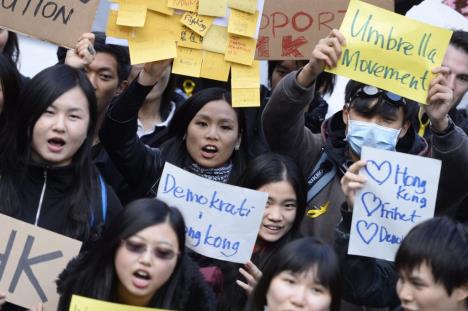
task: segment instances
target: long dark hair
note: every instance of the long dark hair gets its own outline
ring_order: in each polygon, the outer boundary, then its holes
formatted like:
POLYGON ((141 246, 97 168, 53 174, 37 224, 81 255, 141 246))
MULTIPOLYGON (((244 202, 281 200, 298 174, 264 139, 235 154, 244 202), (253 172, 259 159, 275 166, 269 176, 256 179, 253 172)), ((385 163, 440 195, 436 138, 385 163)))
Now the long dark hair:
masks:
POLYGON ((68 222, 65 234, 74 238, 85 239, 89 236, 90 230, 89 220, 91 219, 91 192, 99 188, 97 174, 92 162, 90 152, 96 125, 97 111, 96 100, 94 90, 84 73, 65 65, 58 65, 48 68, 37 74, 23 89, 14 115, 7 114, 5 110, 5 117, 12 120, 7 129, 8 137, 2 137, 2 144, 8 147, 0 165, 0 197, 2 197, 0 208, 0 212, 12 216, 18 209, 26 208, 19 203, 14 181, 20 182, 25 178, 28 166, 31 161, 31 155, 33 128, 42 114, 55 100, 66 92, 76 87, 80 88, 87 98, 90 118, 85 141, 73 157, 74 177, 75 182, 69 191, 68 206, 68 222))
POLYGON ((331 300, 330 311, 338 311, 340 307, 341 293, 341 280, 338 259, 332 246, 328 245, 313 237, 296 240, 287 244, 276 253, 263 271, 263 275, 254 289, 247 304, 246 311, 263 311, 266 304, 266 297, 273 278, 282 272, 287 271, 296 274, 306 273, 311 270, 315 271, 314 281, 328 289, 331 295, 331 300))
POLYGON ((4 103, 2 109, 0 113, 0 127, 8 120, 2 118, 3 112, 8 110, 13 109, 17 106, 17 103, 20 92, 20 79, 19 74, 15 66, 2 54, 0 54, 0 82, 3 95, 3 99, 4 103))
POLYGON ((238 186, 255 190, 263 186, 271 183, 285 181, 291 185, 295 192, 297 203, 296 215, 291 229, 282 237, 278 241, 271 243, 266 243, 266 247, 260 252, 254 255, 252 259, 255 264, 261 269, 270 258, 272 254, 284 244, 298 237, 299 235, 299 227, 304 215, 306 206, 306 181, 303 175, 293 160, 285 156, 273 153, 266 153, 255 158, 249 163, 239 181, 238 186))
POLYGON ((152 297, 148 306, 167 309, 177 309, 180 295, 179 291, 185 244, 185 225, 181 213, 177 210, 156 199, 141 199, 130 203, 118 214, 104 231, 101 239, 86 252, 70 262, 65 270, 59 275, 58 290, 61 295, 58 310, 68 310, 71 296, 75 294, 106 301, 116 302, 116 286, 118 282, 118 277, 115 271, 114 262, 115 255, 121 241, 148 227, 167 222, 174 231, 178 240, 180 254, 177 263, 171 276, 161 288, 152 297))
MULTIPOLYGON (((166 156, 165 160, 179 167, 184 167, 190 161, 190 157, 187 151, 184 139, 189 123, 202 108, 208 103, 212 101, 223 100, 231 104, 231 98, 230 94, 227 90, 220 88, 207 88, 195 94, 187 100, 185 104, 180 107, 176 112, 169 126, 169 132, 173 137, 166 142, 161 146, 166 156)), ((234 183, 238 178, 245 166, 246 158, 242 141, 239 150, 235 150, 231 156, 233 167, 229 180, 230 183, 234 183)), ((236 113, 239 125, 240 136, 244 137, 244 117, 242 111, 237 108, 233 108, 236 113)))
POLYGON ((11 31, 8 31, 8 38, 6 43, 3 49, 3 55, 7 57, 9 61, 16 65, 18 64, 19 56, 20 52, 19 51, 18 38, 16 33, 11 31))

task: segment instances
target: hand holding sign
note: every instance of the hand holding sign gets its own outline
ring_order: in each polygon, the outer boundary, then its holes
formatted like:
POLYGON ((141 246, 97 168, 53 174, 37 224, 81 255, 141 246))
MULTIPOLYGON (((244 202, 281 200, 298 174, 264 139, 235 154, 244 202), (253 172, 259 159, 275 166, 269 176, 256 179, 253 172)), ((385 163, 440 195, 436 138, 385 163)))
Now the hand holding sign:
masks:
POLYGON ((432 72, 437 75, 430 83, 427 99, 427 105, 423 107, 430 120, 432 125, 436 130, 441 131, 445 130, 448 126, 448 113, 453 107, 453 90, 448 85, 447 76, 450 72, 449 67, 435 67, 432 72))
POLYGON ((247 282, 239 281, 241 280, 236 280, 236 283, 246 291, 248 295, 250 295, 255 287, 262 276, 263 273, 258 268, 253 262, 249 260, 244 266, 244 268, 239 268, 239 272, 244 276, 247 282))
POLYGON ((80 37, 74 49, 69 49, 66 55, 65 64, 77 69, 81 69, 93 62, 96 55, 96 52, 93 47, 95 39, 95 35, 92 33, 83 33, 80 37))
POLYGON ((308 87, 324 69, 327 66, 332 68, 336 67, 339 58, 342 50, 342 46, 346 45, 346 40, 342 34, 337 29, 333 29, 328 36, 320 40, 315 47, 312 53, 312 58, 299 74, 297 78, 298 83, 304 87, 308 87))
POLYGON ((346 198, 347 205, 349 209, 352 209, 354 204, 355 199, 356 191, 360 189, 364 186, 366 182, 366 178, 359 174, 360 169, 366 166, 366 162, 363 160, 359 160, 351 165, 341 180, 341 186, 346 198))

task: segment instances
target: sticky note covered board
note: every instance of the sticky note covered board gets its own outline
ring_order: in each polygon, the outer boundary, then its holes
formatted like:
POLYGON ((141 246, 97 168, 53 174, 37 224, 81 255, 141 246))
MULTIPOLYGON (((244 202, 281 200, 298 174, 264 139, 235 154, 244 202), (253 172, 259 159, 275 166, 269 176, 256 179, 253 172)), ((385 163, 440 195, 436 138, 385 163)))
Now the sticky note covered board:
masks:
POLYGON ((69 311, 152 311, 166 311, 161 309, 143 307, 139 307, 108 302, 89 298, 76 295, 73 295, 70 304, 69 311))
POLYGON ((351 0, 348 10, 340 30, 347 39, 347 44, 344 48, 337 67, 330 72, 348 77, 355 80, 382 88, 421 103, 425 103, 429 87, 429 83, 433 76, 431 69, 441 65, 446 50, 448 46, 452 31, 436 27, 413 20, 392 12, 384 10, 361 1, 351 0))

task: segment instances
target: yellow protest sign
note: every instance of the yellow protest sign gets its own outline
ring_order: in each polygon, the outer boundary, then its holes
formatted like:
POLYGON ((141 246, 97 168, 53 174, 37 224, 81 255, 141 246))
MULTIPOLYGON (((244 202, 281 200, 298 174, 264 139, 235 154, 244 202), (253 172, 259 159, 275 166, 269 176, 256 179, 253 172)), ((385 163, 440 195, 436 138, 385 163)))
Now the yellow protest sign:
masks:
POLYGON ((195 77, 200 77, 200 74, 202 62, 202 57, 203 55, 201 50, 192 49, 188 48, 181 47, 177 47, 177 56, 174 60, 172 68, 172 73, 177 74, 190 76, 195 77))
POLYGON ((180 21, 183 24, 194 31, 198 34, 202 36, 205 36, 212 23, 213 23, 214 17, 204 16, 199 15, 198 13, 192 12, 186 12, 182 17, 180 21))
POLYGON ((230 34, 226 52, 225 56, 225 60, 228 61, 242 64, 247 65, 251 65, 253 61, 256 47, 256 40, 252 38, 244 37, 230 34))
POLYGON ((228 35, 227 28, 225 27, 213 24, 210 28, 205 36, 204 35, 202 46, 203 49, 209 51, 223 54, 226 52, 226 48, 228 43, 228 35))
POLYGON ((256 107, 260 106, 260 66, 259 61, 253 61, 252 66, 248 66, 237 64, 231 64, 231 80, 232 102, 233 107, 256 107))
POLYGON ((254 38, 256 33, 257 23, 259 15, 259 12, 257 11, 253 14, 248 13, 234 9, 231 9, 231 13, 229 19, 228 28, 228 32, 235 34, 254 38))
POLYGON ((200 77, 205 78, 221 81, 226 81, 228 80, 231 63, 224 61, 224 54, 215 53, 207 51, 203 51, 203 58, 201 70, 200 77))
POLYGON ((198 4, 198 0, 168 0, 167 5, 169 6, 168 7, 181 10, 193 12, 197 12, 198 4))
POLYGON ((227 5, 227 0, 199 0, 199 6, 198 13, 201 15, 223 17, 226 15, 227 5))
POLYGON ((117 11, 111 10, 109 12, 107 25, 106 30, 106 35, 110 37, 121 38, 127 39, 133 37, 134 35, 134 31, 132 27, 125 26, 121 26, 116 24, 117 18, 117 11))
POLYGON ((151 311, 149 310, 158 311, 163 311, 165 310, 153 308, 139 307, 108 302, 89 298, 76 295, 73 295, 70 304, 69 311, 130 311, 151 311))
POLYGON ((117 19, 117 24, 122 26, 143 27, 145 24, 147 8, 147 0, 119 0, 119 7, 117 19))
POLYGON ((419 22, 363 2, 355 0, 351 0, 349 7, 342 24, 340 30, 346 38, 347 44, 344 48, 337 68, 327 71, 337 74, 393 92, 421 103, 425 103, 430 81, 433 76, 431 69, 441 65, 446 50, 451 36, 451 31, 419 22))
POLYGON ((246 12, 253 14, 256 10, 257 6, 257 0, 229 0, 229 7, 232 8, 246 12))
POLYGON ((168 7, 167 4, 167 0, 147 0, 148 2, 148 9, 168 15, 173 15, 174 11, 174 9, 168 7))

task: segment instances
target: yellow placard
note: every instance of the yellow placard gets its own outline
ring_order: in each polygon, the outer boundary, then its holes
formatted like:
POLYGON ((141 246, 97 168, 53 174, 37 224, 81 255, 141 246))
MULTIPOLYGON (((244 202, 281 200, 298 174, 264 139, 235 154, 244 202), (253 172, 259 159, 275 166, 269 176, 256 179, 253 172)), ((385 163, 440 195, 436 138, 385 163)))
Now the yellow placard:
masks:
POLYGON ((251 66, 254 58, 256 46, 256 40, 252 38, 235 35, 229 34, 229 39, 225 56, 225 60, 231 62, 238 63, 251 66))
POLYGON ((201 15, 223 17, 226 15, 227 7, 227 0, 199 0, 199 6, 198 13, 201 15))
POLYGON ((207 51, 203 51, 203 58, 201 70, 200 77, 205 78, 221 81, 227 81, 229 76, 230 69, 231 63, 224 61, 224 54, 215 53, 207 51))
POLYGON ((134 35, 134 28, 126 26, 121 26, 116 24, 117 20, 117 11, 111 10, 109 12, 106 30, 106 35, 110 37, 121 38, 127 39, 133 37, 134 35))
POLYGON ((205 36, 207 32, 212 24, 214 19, 214 17, 198 15, 200 14, 193 12, 185 12, 180 21, 183 24, 194 31, 201 36, 205 36))
POLYGON ((232 107, 240 107, 238 108, 247 107, 260 107, 260 89, 258 86, 257 88, 245 89, 244 88, 240 89, 231 89, 232 99, 232 107))
POLYGON ((246 12, 253 14, 256 11, 257 7, 257 0, 229 0, 229 7, 232 8, 246 12))
POLYGON ((231 9, 231 13, 229 19, 228 28, 228 32, 235 34, 254 38, 256 34, 256 28, 259 15, 259 12, 257 11, 253 14, 248 13, 234 9, 231 9))
POLYGON ((139 307, 108 302, 89 298, 76 295, 72 295, 72 298, 70 304, 69 311, 130 311, 165 311, 162 309, 151 308, 143 307, 139 307))
POLYGON ((167 0, 147 0, 148 2, 148 9, 168 15, 173 15, 174 11, 174 9, 168 7, 167 4, 167 0))
POLYGON ((168 7, 181 10, 193 12, 197 12, 198 10, 198 0, 167 0, 167 3, 168 7))
POLYGON ((172 68, 172 73, 177 74, 195 77, 200 77, 201 68, 202 62, 202 57, 203 55, 201 50, 192 49, 183 47, 177 47, 177 56, 174 60, 172 68))
POLYGON ((143 27, 145 24, 147 9, 147 0, 119 0, 119 7, 117 19, 117 25, 125 26, 138 27, 143 27))
POLYGON ((327 71, 337 74, 393 92, 421 103, 425 103, 430 81, 433 77, 431 69, 441 65, 446 50, 452 33, 450 30, 440 28, 419 22, 363 2, 355 0, 351 1, 340 30, 346 38, 347 44, 343 49, 338 67, 327 71))
POLYGON ((204 35, 202 46, 203 49, 208 51, 225 54, 226 49, 228 42, 228 35, 227 28, 225 27, 213 24, 210 28, 205 36, 204 35))
POLYGON ((260 106, 260 65, 259 61, 253 61, 252 66, 248 66, 237 64, 231 64, 231 81, 232 103, 233 107, 256 107, 260 106))

